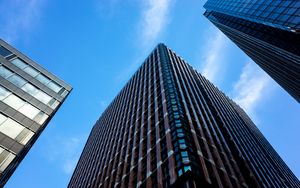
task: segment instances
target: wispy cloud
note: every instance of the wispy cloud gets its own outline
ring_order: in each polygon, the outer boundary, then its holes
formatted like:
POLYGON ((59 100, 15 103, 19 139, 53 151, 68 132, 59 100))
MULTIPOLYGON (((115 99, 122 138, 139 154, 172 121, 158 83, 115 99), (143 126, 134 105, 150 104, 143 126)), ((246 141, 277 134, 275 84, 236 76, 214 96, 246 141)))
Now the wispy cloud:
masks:
POLYGON ((118 83, 122 83, 126 81, 130 75, 134 72, 143 61, 151 49, 155 45, 159 42, 159 38, 162 34, 166 26, 170 20, 170 14, 171 8, 175 1, 173 0, 141 0, 139 2, 142 8, 141 15, 137 24, 136 34, 138 37, 134 37, 135 42, 138 46, 138 54, 134 59, 131 64, 127 65, 129 66, 119 74, 116 79, 118 83))
POLYGON ((267 97, 269 92, 270 92, 271 87, 270 82, 271 81, 270 77, 253 62, 251 61, 245 65, 243 69, 239 79, 234 85, 233 94, 233 98, 250 116, 255 117, 254 110, 254 109, 259 103, 263 98, 267 97))
POLYGON ((142 15, 139 25, 139 31, 141 35, 143 43, 146 44, 151 44, 156 41, 158 37, 161 33, 168 22, 171 3, 171 0, 143 0, 142 3, 143 8, 142 15))
POLYGON ((224 34, 217 30, 212 31, 214 32, 209 32, 213 34, 206 35, 208 36, 203 47, 204 52, 202 56, 201 61, 203 62, 200 71, 206 78, 214 83, 218 82, 219 80, 218 75, 220 78, 220 71, 223 70, 225 65, 226 61, 225 57, 226 51, 227 40, 224 34))
POLYGON ((53 138, 51 138, 51 142, 49 144, 48 148, 45 152, 46 157, 49 161, 54 163, 60 165, 61 170, 66 174, 71 174, 74 170, 81 153, 82 148, 86 140, 87 136, 88 135, 81 135, 77 136, 60 138, 59 137, 53 138), (59 147, 56 146, 59 144, 59 147))
POLYGON ((0 6, 1 16, 0 21, 1 25, 0 34, 4 39, 10 42, 13 42, 19 39, 23 33, 26 33, 30 31, 36 24, 41 12, 41 8, 45 1, 46 0, 25 0, 27 1, 19 0, 5 0, 0 2, 0 6))

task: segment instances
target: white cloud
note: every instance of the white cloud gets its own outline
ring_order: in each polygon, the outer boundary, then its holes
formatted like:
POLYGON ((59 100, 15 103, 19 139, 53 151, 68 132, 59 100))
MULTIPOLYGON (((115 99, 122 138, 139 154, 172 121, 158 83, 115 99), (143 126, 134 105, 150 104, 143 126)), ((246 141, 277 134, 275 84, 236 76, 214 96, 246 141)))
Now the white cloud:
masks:
POLYGON ((29 31, 35 26, 38 19, 40 15, 41 9, 42 3, 43 5, 44 0, 28 0, 24 1, 20 0, 11 0, 9 1, 2 1, 0 4, 0 8, 2 19, 1 21, 3 25, 1 26, 0 33, 2 37, 6 40, 10 42, 14 42, 20 38, 21 34, 25 33, 29 31))
POLYGON ((116 79, 118 83, 123 83, 134 73, 141 64, 151 49, 158 41, 159 36, 161 35, 170 19, 169 14, 171 9, 171 5, 176 1, 168 0, 143 0, 138 2, 140 2, 142 7, 142 11, 141 16, 137 24, 137 28, 136 32, 138 37, 135 37, 134 40, 138 39, 136 44, 137 44, 139 49, 137 57, 135 57, 131 64, 129 64, 127 68, 120 73, 119 74, 116 79))
POLYGON ((254 116, 255 118, 255 114, 253 114, 255 108, 263 98, 267 97, 270 90, 270 82, 271 80, 269 76, 259 67, 253 62, 251 61, 245 65, 240 76, 239 80, 235 83, 233 93, 233 97, 234 101, 238 103, 250 116, 254 116))
POLYGON ((80 135, 76 137, 66 137, 62 138, 60 137, 52 138, 50 143, 49 139, 47 150, 45 151, 45 155, 48 160, 52 163, 54 163, 58 165, 65 174, 69 174, 73 173, 74 170, 81 153, 82 149, 87 137, 87 135, 80 135))
POLYGON ((167 23, 168 19, 168 15, 170 10, 171 0, 146 0, 142 1, 144 9, 142 13, 142 15, 139 26, 139 31, 141 35, 142 39, 141 39, 144 44, 151 44, 155 42, 167 23))
POLYGON ((227 40, 224 34, 217 30, 214 31, 214 32, 207 37, 205 44, 203 47, 204 52, 201 61, 205 63, 203 63, 200 71, 204 77, 205 77, 212 82, 215 83, 220 80, 220 71, 224 68, 226 61, 225 57, 226 51, 227 40))

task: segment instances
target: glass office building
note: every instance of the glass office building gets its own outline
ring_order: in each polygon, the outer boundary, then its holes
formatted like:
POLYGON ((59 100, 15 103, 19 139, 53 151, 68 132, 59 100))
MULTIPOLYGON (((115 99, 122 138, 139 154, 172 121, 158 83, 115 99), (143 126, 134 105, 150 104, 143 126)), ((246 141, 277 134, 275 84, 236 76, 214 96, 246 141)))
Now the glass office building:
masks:
POLYGON ((204 14, 208 19, 226 35, 263 69, 295 99, 300 103, 300 50, 299 46, 300 42, 300 0, 288 0, 284 1, 280 0, 208 0, 204 6, 206 10, 204 14))
POLYGON ((0 187, 2 187, 7 181, 36 140, 44 129, 51 118, 55 113, 68 95, 72 88, 67 84, 18 51, 4 41, 0 39, 0 187))
POLYGON ((93 128, 68 186, 69 188, 92 187, 137 188, 157 188, 176 187, 190 188, 203 187, 207 188, 214 187, 279 187, 300 187, 299 181, 242 109, 205 78, 196 71, 181 58, 163 44, 159 44, 153 51, 103 113, 93 128))

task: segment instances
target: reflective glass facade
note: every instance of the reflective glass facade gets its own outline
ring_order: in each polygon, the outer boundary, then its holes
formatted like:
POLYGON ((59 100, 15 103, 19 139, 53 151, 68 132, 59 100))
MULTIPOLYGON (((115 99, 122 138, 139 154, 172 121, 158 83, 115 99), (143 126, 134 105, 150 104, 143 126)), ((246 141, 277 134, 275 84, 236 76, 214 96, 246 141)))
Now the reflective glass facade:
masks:
POLYGON ((204 6, 206 9, 205 16, 217 27, 235 43, 279 84, 292 96, 300 103, 300 51, 299 47, 300 41, 300 0, 293 1, 289 0, 285 1, 273 0, 256 0, 252 1, 248 0, 209 0, 204 6))
POLYGON ((144 188, 187 187, 246 187, 300 187, 299 181, 241 108, 237 105, 172 51, 163 44, 159 44, 103 113, 93 128, 68 186, 76 188, 85 187, 105 187, 125 188, 140 187, 144 188))
POLYGON ((216 12, 223 13, 225 14, 242 18, 256 22, 287 30, 300 29, 300 0, 208 0, 204 7, 208 10, 212 10, 216 12))
POLYGON ((2 187, 7 181, 36 140, 41 133, 45 128, 48 122, 58 109, 72 88, 67 84, 56 77, 47 71, 24 55, 2 40, 0 40, 0 187, 2 187))

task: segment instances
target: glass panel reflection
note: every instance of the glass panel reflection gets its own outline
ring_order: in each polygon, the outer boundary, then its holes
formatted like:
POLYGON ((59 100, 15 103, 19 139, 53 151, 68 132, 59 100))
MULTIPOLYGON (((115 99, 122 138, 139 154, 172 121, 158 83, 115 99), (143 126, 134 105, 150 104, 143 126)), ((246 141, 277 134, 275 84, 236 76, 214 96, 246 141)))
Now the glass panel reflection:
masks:
POLYGON ((39 91, 37 88, 32 85, 28 83, 24 85, 21 89, 29 94, 33 96, 35 96, 39 91))
POLYGON ((25 63, 21 60, 17 58, 11 61, 11 62, 15 65, 21 69, 25 69, 23 68, 27 67, 27 64, 25 63))
POLYGON ((15 155, 11 153, 6 150, 2 150, 4 151, 0 154, 0 171, 3 172, 5 170, 15 157, 15 155))
POLYGON ((3 100, 3 102, 4 102, 13 108, 17 110, 25 104, 25 102, 18 97, 12 94, 8 96, 8 97, 3 100))
POLYGON ((39 73, 39 72, 32 68, 28 66, 28 67, 25 68, 24 71, 33 77, 37 76, 39 73))
POLYGON ((48 104, 49 102, 52 98, 48 95, 41 91, 39 91, 35 96, 36 98, 45 104, 48 104))
POLYGON ((7 97, 7 96, 11 94, 12 93, 2 87, 0 85, 0 100, 2 100, 7 97))
POLYGON ((0 132, 1 132, 6 135, 14 139, 19 135, 24 128, 23 126, 22 126, 18 123, 9 118, 5 121, 5 122, 1 124, 0 128, 0 132))
POLYGON ((57 93, 60 91, 61 87, 52 81, 48 83, 50 84, 46 85, 51 89, 57 93))
POLYGON ((36 76, 36 79, 45 85, 47 85, 50 81, 50 80, 41 74, 40 74, 36 76))
POLYGON ((21 87, 27 82, 19 76, 15 74, 11 76, 7 79, 15 85, 19 87, 21 87))
POLYGON ((14 73, 2 66, 0 66, 0 76, 3 76, 1 77, 6 78, 12 75, 14 73))
POLYGON ((23 114, 31 119, 35 119, 33 118, 41 111, 39 110, 30 104, 27 103, 19 109, 19 112, 23 113, 23 114))

